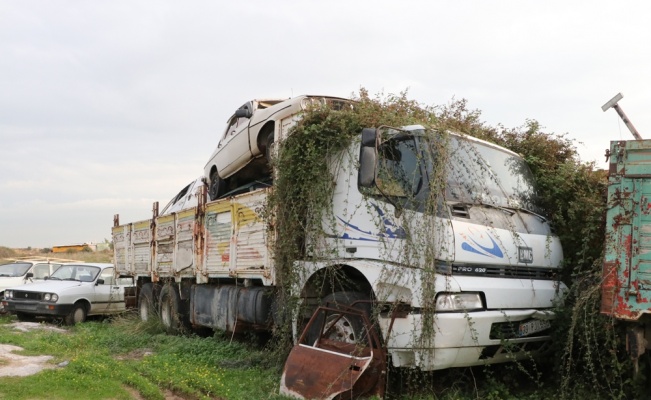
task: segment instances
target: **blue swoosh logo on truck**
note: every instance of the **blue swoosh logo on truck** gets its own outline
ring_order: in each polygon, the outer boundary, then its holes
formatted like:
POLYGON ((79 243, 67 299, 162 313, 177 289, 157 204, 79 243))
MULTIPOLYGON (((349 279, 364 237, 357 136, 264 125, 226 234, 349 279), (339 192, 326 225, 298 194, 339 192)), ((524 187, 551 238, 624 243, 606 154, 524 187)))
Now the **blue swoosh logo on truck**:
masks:
POLYGON ((467 242, 463 242, 461 246, 462 249, 471 252, 481 255, 487 256, 491 256, 499 258, 503 258, 503 253, 494 239, 489 235, 487 235, 492 243, 492 247, 483 246, 475 241, 474 239, 470 238, 471 244, 467 242))

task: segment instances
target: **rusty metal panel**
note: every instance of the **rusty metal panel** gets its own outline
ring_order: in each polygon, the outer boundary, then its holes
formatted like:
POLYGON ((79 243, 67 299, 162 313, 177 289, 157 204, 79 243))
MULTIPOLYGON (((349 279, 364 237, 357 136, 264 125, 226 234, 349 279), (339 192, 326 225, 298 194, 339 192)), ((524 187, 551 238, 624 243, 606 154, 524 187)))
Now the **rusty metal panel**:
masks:
POLYGON ((131 274, 132 272, 129 261, 130 250, 131 246, 130 241, 130 233, 131 223, 126 225, 118 226, 112 228, 112 236, 114 248, 114 262, 117 272, 121 274, 131 274))
POLYGON ((151 240, 151 220, 147 220, 134 223, 133 226, 132 240, 133 258, 133 272, 137 275, 150 274, 151 256, 151 250, 150 246, 151 240))
POLYGON ((611 165, 609 177, 604 267, 603 271, 601 312, 619 319, 636 320, 643 314, 651 312, 651 139, 641 141, 623 141, 611 142, 611 165))
POLYGON ((239 276, 250 274, 258 274, 264 269, 267 261, 266 225, 261 216, 265 199, 264 192, 257 192, 250 195, 242 196, 234 203, 234 210, 236 218, 235 225, 236 236, 235 241, 235 261, 232 265, 232 271, 239 276))
POLYGON ((223 274, 227 276, 230 270, 231 256, 231 239, 234 233, 233 229, 231 204, 229 200, 210 203, 206 206, 205 217, 205 239, 206 247, 205 268, 203 273, 207 275, 223 274))
POLYGON ((194 266, 194 231, 196 212, 196 207, 181 211, 176 215, 175 234, 175 245, 174 268, 177 273, 183 273, 187 275, 194 275, 193 264, 194 266))
POLYGON ((162 216, 156 219, 155 235, 156 251, 153 267, 154 272, 160 276, 171 276, 173 271, 174 252, 175 242, 174 238, 175 234, 175 214, 162 216))

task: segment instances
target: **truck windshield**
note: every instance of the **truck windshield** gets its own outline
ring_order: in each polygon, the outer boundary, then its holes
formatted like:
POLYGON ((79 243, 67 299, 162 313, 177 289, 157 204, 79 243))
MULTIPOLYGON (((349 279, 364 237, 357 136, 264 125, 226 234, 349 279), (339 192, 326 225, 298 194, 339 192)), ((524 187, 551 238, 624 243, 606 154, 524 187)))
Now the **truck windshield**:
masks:
POLYGON ((376 182, 378 192, 369 194, 388 197, 408 207, 420 207, 430 196, 429 192, 445 190, 445 201, 525 210, 537 214, 541 214, 531 172, 523 159, 512 152, 492 144, 456 135, 436 132, 432 135, 421 130, 416 130, 413 134, 399 133, 385 141, 379 146, 376 182))
MULTIPOLYGON (((450 135, 447 147, 448 151, 446 163, 447 167, 446 176, 446 200, 477 204, 485 204, 503 207, 527 210, 536 213, 540 213, 532 174, 525 161, 520 157, 510 152, 493 145, 450 135)), ((432 159, 441 159, 440 154, 432 159)))

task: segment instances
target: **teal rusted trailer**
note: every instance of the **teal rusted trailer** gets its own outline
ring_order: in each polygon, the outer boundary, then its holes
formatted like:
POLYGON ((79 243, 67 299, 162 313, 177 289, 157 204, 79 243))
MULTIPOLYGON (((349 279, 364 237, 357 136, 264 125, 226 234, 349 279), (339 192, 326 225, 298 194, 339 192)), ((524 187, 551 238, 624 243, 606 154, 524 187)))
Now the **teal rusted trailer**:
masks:
POLYGON ((630 322, 627 332, 627 348, 634 361, 651 346, 651 140, 612 141, 609 152, 610 157, 606 224, 605 253, 603 271, 601 312, 617 319, 630 322))

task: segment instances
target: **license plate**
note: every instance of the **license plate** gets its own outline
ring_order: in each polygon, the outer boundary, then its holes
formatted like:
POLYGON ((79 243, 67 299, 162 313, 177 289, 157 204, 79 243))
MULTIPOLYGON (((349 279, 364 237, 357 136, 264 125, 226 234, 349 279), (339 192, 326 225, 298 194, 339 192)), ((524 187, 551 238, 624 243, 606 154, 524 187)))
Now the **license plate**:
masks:
POLYGON ((527 322, 521 323, 519 326, 519 332, 518 336, 521 337, 532 335, 532 334, 543 331, 551 327, 551 322, 548 320, 538 320, 534 319, 527 322))

